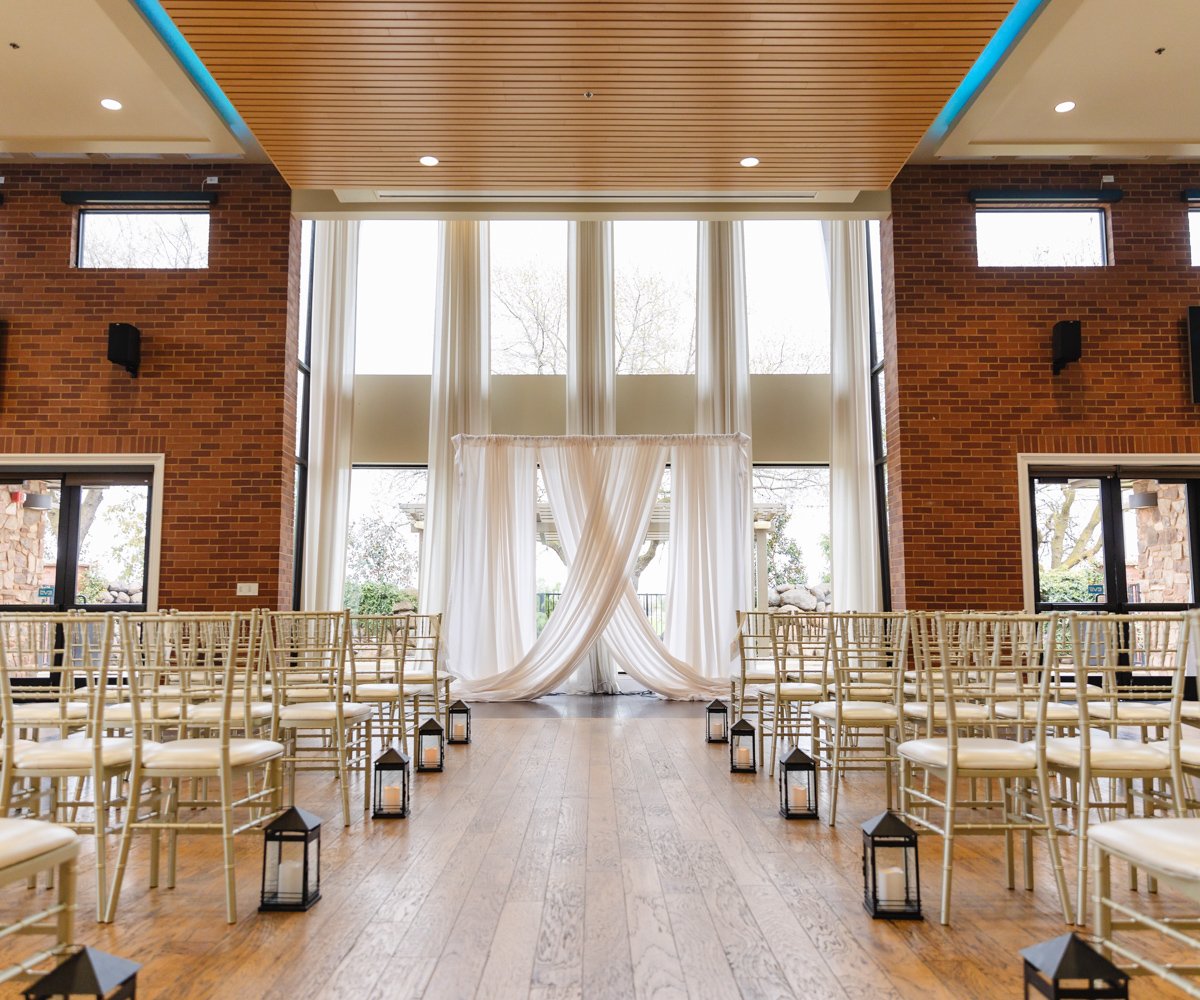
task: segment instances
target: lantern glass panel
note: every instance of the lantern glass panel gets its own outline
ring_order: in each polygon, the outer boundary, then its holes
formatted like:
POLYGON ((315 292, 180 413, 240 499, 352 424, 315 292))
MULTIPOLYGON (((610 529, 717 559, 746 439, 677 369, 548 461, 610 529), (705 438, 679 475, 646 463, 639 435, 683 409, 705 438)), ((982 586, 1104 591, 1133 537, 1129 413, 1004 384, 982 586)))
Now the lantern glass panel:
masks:
POLYGON ((754 751, 755 751, 753 734, 737 734, 732 737, 731 750, 731 766, 736 770, 745 770, 750 771, 755 769, 754 751))
POLYGON ((436 731, 420 731, 418 743, 419 747, 418 770, 441 770, 443 765, 443 734, 440 728, 436 731))
POLYGON ((916 846, 897 839, 879 838, 870 841, 870 861, 868 865, 867 878, 868 909, 876 916, 894 916, 920 912, 920 905, 916 846))
POLYGON ((449 723, 450 727, 448 743, 465 744, 470 743, 470 708, 462 702, 456 702, 449 710, 449 723))
POLYGON ((814 815, 817 810, 817 801, 814 769, 785 769, 781 772, 783 777, 783 791, 781 805, 785 815, 792 816, 800 815, 807 816, 814 815))
POLYGON ((377 763, 375 767, 374 801, 373 816, 381 818, 403 818, 407 816, 409 804, 409 774, 407 765, 377 763))
POLYGON ((728 722, 728 711, 725 705, 719 702, 715 702, 707 709, 707 731, 706 736, 708 742, 726 742, 728 738, 727 728, 728 722))

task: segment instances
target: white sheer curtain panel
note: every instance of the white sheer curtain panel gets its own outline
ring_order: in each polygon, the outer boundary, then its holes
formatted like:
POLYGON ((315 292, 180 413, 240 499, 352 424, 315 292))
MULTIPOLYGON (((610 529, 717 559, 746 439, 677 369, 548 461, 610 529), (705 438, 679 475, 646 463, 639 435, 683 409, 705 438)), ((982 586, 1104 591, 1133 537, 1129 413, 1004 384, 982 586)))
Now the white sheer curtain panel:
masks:
POLYGON ((312 342, 309 429, 309 453, 302 591, 302 608, 315 611, 342 609, 345 572, 345 546, 348 533, 354 384, 354 355, 359 223, 351 220, 315 221, 313 233, 314 249, 311 332, 312 342))
MULTIPOLYGON (((741 435, 731 438, 592 437, 477 439, 485 448, 495 441, 536 450, 569 566, 561 598, 542 633, 515 666, 489 677, 475 677, 460 684, 462 696, 482 700, 529 700, 556 689, 578 666, 581 659, 603 634, 615 659, 636 680, 668 698, 709 698, 728 689, 727 659, 707 660, 703 639, 690 644, 702 658, 698 666, 674 657, 652 631, 629 581, 656 497, 669 450, 679 443, 733 450, 741 454, 744 474, 748 476, 747 439, 741 435)), ((463 537, 455 564, 453 607, 467 608, 482 576, 494 574, 493 593, 510 585, 516 577, 511 563, 494 565, 479 546, 469 546, 463 537)), ((485 523, 492 534, 509 530, 489 491, 463 479, 461 527, 485 523)), ((453 655, 452 668, 462 673, 457 650, 497 648, 492 633, 468 638, 468 629, 496 629, 495 622, 456 613, 448 619, 448 641, 453 655)), ((741 486, 729 478, 730 462, 697 463, 695 475, 684 476, 689 489, 715 494, 741 486)), ((742 531, 713 532, 712 545, 726 547, 724 554, 712 553, 713 565, 734 565, 742 531)), ((733 607, 711 612, 733 622, 733 607)), ((707 628, 684 617, 679 628, 707 628)), ((460 450, 475 447, 475 440, 459 438, 460 450)), ((705 600, 696 607, 711 610, 716 602, 705 600)), ((685 509, 698 510, 699 500, 693 497, 685 509)), ((464 477, 476 465, 463 462, 464 477)))
POLYGON ((462 480, 483 501, 460 504, 453 577, 465 584, 451 590, 446 619, 458 625, 447 637, 447 657, 460 677, 469 680, 484 678, 520 660, 535 640, 536 565, 535 560, 536 486, 536 451, 500 438, 490 447, 486 438, 463 438, 457 450, 457 464, 462 480))
POLYGON ((696 432, 702 434, 751 433, 751 422, 743 223, 739 221, 700 221, 698 247, 696 382, 696 432))
MULTIPOLYGON (((610 435, 615 433, 615 374, 613 229, 611 221, 585 220, 569 223, 569 320, 566 425, 568 435, 610 435)), ((563 694, 612 694, 618 692, 617 670, 604 641, 600 640, 586 655, 579 667, 562 686, 563 694)))
POLYGON ((865 221, 836 220, 824 222, 830 286, 831 328, 831 401, 830 486, 832 570, 832 607, 839 611, 878 611, 881 606, 881 580, 875 498, 870 401, 869 286, 865 221))
POLYGON ((455 467, 453 437, 459 433, 486 434, 490 428, 489 386, 488 224, 472 220, 454 220, 440 223, 438 278, 438 298, 430 405, 427 500, 420 584, 420 603, 423 613, 444 612, 447 608, 457 516, 458 473, 455 467))
POLYGON ((744 434, 720 439, 720 444, 680 441, 671 448, 670 558, 668 572, 665 644, 670 653, 708 678, 727 680, 736 650, 736 611, 750 607, 749 546, 750 455, 744 434), (744 544, 730 545, 730 539, 744 539, 744 544))

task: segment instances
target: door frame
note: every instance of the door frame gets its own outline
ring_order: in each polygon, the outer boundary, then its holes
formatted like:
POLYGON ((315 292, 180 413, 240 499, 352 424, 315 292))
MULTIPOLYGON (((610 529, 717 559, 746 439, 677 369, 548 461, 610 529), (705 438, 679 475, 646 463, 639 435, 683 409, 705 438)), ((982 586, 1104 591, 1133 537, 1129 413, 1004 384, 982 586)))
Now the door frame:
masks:
POLYGON ((1022 560, 1022 582, 1024 610, 1031 613, 1036 606, 1034 579, 1033 547, 1034 528, 1029 483, 1031 468, 1044 466, 1089 468, 1112 465, 1121 467, 1122 471, 1139 468, 1161 470, 1165 467, 1194 467, 1200 477, 1200 453, 1017 453, 1017 482, 1022 560))
POLYGON ((134 466, 149 467, 152 471, 148 528, 149 542, 144 596, 147 611, 158 611, 158 605, 163 489, 166 456, 162 453, 103 453, 81 454, 39 453, 0 453, 0 466, 55 466, 67 471, 82 467, 100 468, 111 467, 116 471, 134 466))

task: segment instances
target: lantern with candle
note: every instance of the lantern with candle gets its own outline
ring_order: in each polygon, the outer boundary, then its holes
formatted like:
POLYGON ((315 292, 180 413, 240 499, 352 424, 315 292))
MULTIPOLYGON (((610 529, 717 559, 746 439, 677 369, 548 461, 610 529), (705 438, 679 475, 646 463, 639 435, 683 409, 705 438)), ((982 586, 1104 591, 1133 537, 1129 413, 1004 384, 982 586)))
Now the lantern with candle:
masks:
POLYGON ((439 772, 443 770, 444 762, 444 729, 436 719, 431 717, 421 724, 418 730, 417 745, 418 752, 416 770, 420 772, 439 772))
POLYGON ((137 973, 142 968, 140 964, 85 946, 64 961, 50 972, 27 987, 20 995, 27 1000, 54 1000, 61 997, 87 996, 100 1000, 135 1000, 137 992, 137 973))
POLYGON ((706 715, 706 743, 723 743, 728 742, 728 708, 722 700, 716 699, 707 706, 706 715))
POLYGON ((743 718, 738 720, 730 729, 730 767, 731 773, 756 773, 757 767, 755 749, 755 730, 753 725, 743 718))
POLYGON ((373 806, 372 819, 406 818, 409 814, 410 792, 410 759, 404 752, 390 746, 374 762, 373 806))
POLYGON ((451 744, 469 744, 471 740, 471 711, 468 705, 461 700, 457 700, 449 706, 449 734, 447 742, 451 744))
POLYGON ((278 817, 264 829, 264 851, 260 911, 305 911, 320 899, 320 822, 318 817, 293 806, 278 817))
POLYGON ((787 819, 818 819, 818 798, 815 761, 796 746, 781 761, 779 767, 780 814, 787 819))
POLYGON ((922 919, 920 896, 917 834, 894 813, 886 810, 863 825, 864 906, 874 919, 922 919))

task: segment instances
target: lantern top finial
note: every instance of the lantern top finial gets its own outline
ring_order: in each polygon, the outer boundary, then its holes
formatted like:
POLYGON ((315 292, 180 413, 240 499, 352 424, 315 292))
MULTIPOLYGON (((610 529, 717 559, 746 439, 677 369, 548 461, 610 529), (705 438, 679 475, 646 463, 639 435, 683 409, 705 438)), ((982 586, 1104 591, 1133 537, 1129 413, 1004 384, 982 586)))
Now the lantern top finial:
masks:
POLYGON ((782 759, 781 766, 787 769, 806 769, 815 765, 814 759, 797 746, 791 749, 782 759))
POLYGON ((298 832, 307 833, 320 827, 321 821, 319 817, 297 807, 293 806, 280 815, 265 828, 267 832, 298 832))
POLYGON ((133 978, 141 968, 141 964, 89 947, 85 946, 46 975, 29 986, 22 994, 27 998, 81 995, 103 996, 133 978))
POLYGON ((463 701, 460 699, 453 702, 449 707, 449 711, 454 712, 461 712, 469 710, 469 706, 463 701))
POLYGON ((727 705, 719 699, 714 699, 707 707, 707 711, 728 711, 727 705))
POLYGON ((405 766, 410 763, 410 758, 402 751, 393 746, 390 746, 376 758, 375 764, 380 765, 394 765, 405 766))
POLYGON ((910 837, 916 835, 914 830, 910 827, 895 813, 889 810, 874 817, 863 824, 862 829, 868 836, 885 838, 894 837, 910 837))
POLYGON ((731 733, 738 734, 754 734, 754 728, 752 724, 743 718, 733 724, 730 728, 731 733))
POLYGON ((1025 948, 1020 953, 1023 959, 1051 980, 1074 979, 1085 980, 1128 981, 1128 975, 1081 939, 1076 933, 1072 932, 1025 948))
POLYGON ((431 717, 424 721, 419 728, 419 732, 431 734, 443 732, 443 728, 435 718, 431 717))

